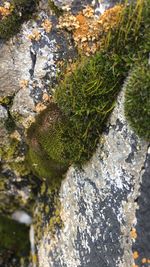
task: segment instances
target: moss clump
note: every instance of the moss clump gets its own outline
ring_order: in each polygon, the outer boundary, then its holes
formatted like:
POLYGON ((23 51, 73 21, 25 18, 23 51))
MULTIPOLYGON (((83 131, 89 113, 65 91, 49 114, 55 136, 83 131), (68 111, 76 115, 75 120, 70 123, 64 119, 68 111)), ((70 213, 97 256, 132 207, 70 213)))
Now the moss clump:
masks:
MULTIPOLYGON (((52 111, 48 109, 43 112, 41 116, 41 121, 37 121, 36 125, 40 125, 35 129, 30 130, 35 133, 34 145, 30 141, 30 150, 34 151, 34 156, 41 160, 35 162, 39 167, 38 173, 40 174, 42 167, 45 163, 44 171, 48 171, 48 167, 50 167, 49 172, 53 170, 50 165, 49 157, 62 164, 66 162, 80 164, 84 162, 90 158, 95 150, 101 134, 103 131, 110 114, 114 107, 116 98, 131 67, 138 61, 148 56, 150 46, 148 46, 150 34, 149 28, 150 20, 150 13, 149 0, 138 0, 136 3, 134 2, 124 8, 119 21, 119 25, 109 31, 107 35, 102 38, 101 49, 98 53, 89 59, 81 57, 80 61, 76 63, 76 68, 71 71, 60 84, 56 90, 55 96, 55 100, 58 106, 64 115, 65 119, 55 123, 52 128, 50 120, 52 111), (43 120, 47 120, 46 128, 43 125, 43 120), (41 159, 44 158, 44 164, 41 159)), ((33 154, 30 161, 33 162, 33 154)))
POLYGON ((0 215, 0 237, 1 235, 0 242, 0 248, 1 254, 6 251, 10 251, 14 253, 18 256, 20 257, 22 255, 26 256, 29 255, 30 246, 29 239, 29 228, 26 226, 6 217, 0 215))
POLYGON ((48 109, 41 112, 37 118, 35 123, 33 123, 27 133, 28 137, 29 150, 28 152, 27 159, 31 167, 31 171, 42 178, 49 178, 52 183, 53 178, 59 179, 61 176, 67 169, 69 163, 64 154, 64 148, 65 144, 61 142, 61 138, 63 130, 63 122, 65 119, 55 103, 51 103, 48 109))
POLYGON ((148 62, 143 62, 134 68, 130 75, 129 79, 128 79, 126 87, 125 100, 125 114, 130 124, 137 134, 141 137, 149 141, 150 141, 150 67, 148 64, 148 62))
POLYGON ((0 22, 0 38, 4 39, 8 39, 17 33, 20 29, 21 25, 25 20, 29 19, 31 15, 35 10, 38 0, 13 0, 11 3, 11 8, 12 10, 11 14, 3 18, 0 22))
POLYGON ((104 129, 105 125, 114 106, 115 100, 118 93, 121 90, 123 82, 128 73, 129 69, 134 65, 136 61, 140 60, 148 55, 149 49, 148 43, 150 39, 150 32, 148 27, 150 18, 150 12, 149 1, 145 0, 132 3, 124 8, 118 27, 109 32, 106 38, 103 39, 104 43, 102 49, 95 56, 88 60, 82 59, 80 64, 77 64, 77 68, 62 82, 56 90, 55 99, 58 105, 68 119, 68 122, 64 128, 62 141, 66 144, 64 151, 65 154, 71 162, 81 163, 89 159, 93 153, 99 140, 100 135, 104 129))

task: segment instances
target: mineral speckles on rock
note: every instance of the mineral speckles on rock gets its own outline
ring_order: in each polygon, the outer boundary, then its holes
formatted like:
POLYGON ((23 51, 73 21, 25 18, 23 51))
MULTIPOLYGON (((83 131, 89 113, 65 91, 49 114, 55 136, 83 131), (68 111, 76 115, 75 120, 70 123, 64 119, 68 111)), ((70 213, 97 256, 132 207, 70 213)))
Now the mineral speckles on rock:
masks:
POLYGON ((91 160, 81 170, 70 168, 65 179, 62 184, 60 192, 61 208, 61 216, 64 226, 53 238, 50 232, 42 237, 38 247, 39 267, 60 267, 64 266, 69 267, 100 267, 116 267, 118 266, 131 267, 134 262, 132 255, 132 245, 130 233, 131 228, 136 222, 135 212, 137 207, 135 201, 139 194, 139 187, 141 179, 141 170, 143 166, 147 149, 147 144, 139 139, 135 136, 125 120, 123 111, 124 93, 123 91, 118 98, 117 104, 110 119, 106 131, 103 135, 99 147, 91 160), (133 151, 132 162, 126 160, 133 151))

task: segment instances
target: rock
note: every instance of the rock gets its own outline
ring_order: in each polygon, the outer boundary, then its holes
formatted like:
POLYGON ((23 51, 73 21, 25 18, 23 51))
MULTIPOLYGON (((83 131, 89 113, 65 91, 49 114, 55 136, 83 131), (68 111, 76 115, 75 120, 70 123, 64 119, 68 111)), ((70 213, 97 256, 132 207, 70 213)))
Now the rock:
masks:
POLYGON ((138 208, 136 200, 139 195, 139 189, 142 176, 141 171, 144 167, 148 145, 137 137, 130 128, 125 119, 123 109, 124 96, 122 92, 118 98, 117 105, 113 112, 107 127, 102 137, 96 152, 91 160, 81 170, 71 167, 67 174, 65 179, 62 184, 60 191, 60 195, 61 209, 60 213, 63 227, 56 231, 55 235, 52 235, 49 229, 49 218, 42 216, 43 220, 42 223, 45 227, 42 233, 42 237, 37 246, 39 263, 39 267, 74 267, 78 266, 85 267, 97 267, 101 266, 106 267, 130 267, 134 262, 132 255, 132 242, 130 234, 131 228, 136 222, 136 209, 138 208))
POLYGON ((11 107, 11 112, 12 116, 19 115, 20 115, 25 118, 30 116, 31 114, 32 116, 35 109, 34 101, 33 100, 30 96, 30 93, 28 89, 20 89, 20 91, 15 95, 12 108, 11 107))
POLYGON ((1 105, 0 106, 0 121, 2 121, 2 122, 6 120, 8 118, 8 114, 6 109, 1 105))
POLYGON ((16 67, 14 63, 11 51, 10 46, 6 44, 7 45, 3 44, 0 48, 0 60, 1 64, 0 73, 0 77, 1 81, 0 86, 0 97, 9 96, 14 94, 19 88, 19 71, 16 67))

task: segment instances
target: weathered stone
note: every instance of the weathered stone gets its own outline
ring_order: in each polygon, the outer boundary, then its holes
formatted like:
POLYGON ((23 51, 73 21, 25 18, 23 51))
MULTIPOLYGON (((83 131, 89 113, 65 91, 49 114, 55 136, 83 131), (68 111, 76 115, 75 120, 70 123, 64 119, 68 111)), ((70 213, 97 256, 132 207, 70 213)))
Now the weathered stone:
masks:
POLYGON ((122 92, 118 98, 117 105, 111 117, 106 130, 102 137, 96 152, 91 160, 81 170, 71 167, 61 187, 60 193, 61 209, 61 217, 64 227, 53 236, 48 229, 49 225, 48 221, 43 221, 46 225, 43 236, 40 241, 38 248, 39 266, 42 267, 74 267, 78 266, 85 267, 97 267, 101 266, 106 267, 130 267, 134 262, 132 255, 132 243, 130 235, 131 228, 136 222, 135 212, 138 204, 134 201, 138 198, 141 178, 141 171, 144 165, 147 149, 147 144, 138 138, 129 127, 124 117, 123 108, 124 97, 122 92))
POLYGON ((6 109, 1 105, 0 106, 0 121, 4 121, 8 118, 8 114, 6 109))
POLYGON ((11 107, 11 111, 12 115, 20 115, 25 118, 30 116, 31 114, 32 116, 35 108, 34 102, 32 98, 30 96, 29 90, 25 89, 20 89, 20 91, 15 95, 12 108, 11 107))

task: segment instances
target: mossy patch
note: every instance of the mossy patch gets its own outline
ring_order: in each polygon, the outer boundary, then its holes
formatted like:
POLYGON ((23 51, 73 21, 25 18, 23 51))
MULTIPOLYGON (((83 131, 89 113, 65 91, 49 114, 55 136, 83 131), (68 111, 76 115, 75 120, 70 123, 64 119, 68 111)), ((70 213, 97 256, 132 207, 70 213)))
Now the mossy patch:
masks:
POLYGON ((4 216, 0 215, 0 237, 1 235, 0 242, 0 248, 1 254, 4 253, 6 252, 4 251, 10 251, 20 257, 21 256, 25 256, 29 255, 30 246, 29 241, 29 228, 26 226, 4 216))
POLYGON ((131 126, 139 136, 147 140, 148 141, 150 141, 150 65, 148 65, 148 60, 146 61, 141 63, 134 67, 131 73, 126 85, 125 102, 125 114, 131 126))
POLYGON ((36 122, 31 128, 28 134, 29 144, 29 150, 30 160, 34 171, 38 167, 37 174, 45 177, 51 176, 55 177, 58 169, 51 166, 51 160, 67 167, 72 163, 81 164, 88 160, 92 155, 96 148, 102 133, 105 127, 109 117, 115 105, 116 98, 122 87, 124 81, 127 76, 130 69, 139 61, 147 57, 149 52, 150 46, 148 45, 150 38, 150 32, 149 28, 150 20, 150 9, 148 0, 137 1, 126 5, 122 11, 120 19, 115 29, 111 29, 100 41, 101 45, 100 51, 90 58, 81 57, 75 64, 75 68, 71 69, 69 73, 56 89, 54 99, 58 106, 63 120, 55 121, 51 127, 51 118, 52 114, 51 105, 38 117, 36 122))
POLYGON ((29 149, 27 159, 31 167, 31 170, 37 175, 42 178, 49 178, 49 182, 51 183, 53 179, 59 179, 62 175, 67 169, 69 163, 64 154, 64 148, 65 144, 61 142, 61 138, 63 130, 63 123, 65 120, 56 104, 51 103, 48 109, 45 110, 38 115, 35 123, 33 123, 29 129, 27 134, 28 136, 27 140, 29 145, 29 149))
POLYGON ((8 39, 17 33, 20 29, 22 23, 30 18, 32 13, 34 12, 39 1, 37 0, 13 0, 11 3, 11 8, 12 12, 7 16, 1 19, 0 22, 0 38, 4 39, 8 39))

